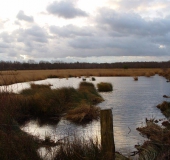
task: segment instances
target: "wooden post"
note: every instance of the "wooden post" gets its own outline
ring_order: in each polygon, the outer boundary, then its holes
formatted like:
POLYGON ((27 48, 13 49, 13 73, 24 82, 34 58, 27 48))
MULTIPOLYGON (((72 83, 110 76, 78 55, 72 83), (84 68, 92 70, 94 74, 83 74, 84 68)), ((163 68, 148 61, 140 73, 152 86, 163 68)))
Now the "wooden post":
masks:
POLYGON ((113 121, 112 110, 110 109, 106 109, 108 110, 101 110, 100 115, 101 131, 101 143, 102 151, 105 157, 104 158, 108 160, 115 160, 115 149, 113 128, 113 121))

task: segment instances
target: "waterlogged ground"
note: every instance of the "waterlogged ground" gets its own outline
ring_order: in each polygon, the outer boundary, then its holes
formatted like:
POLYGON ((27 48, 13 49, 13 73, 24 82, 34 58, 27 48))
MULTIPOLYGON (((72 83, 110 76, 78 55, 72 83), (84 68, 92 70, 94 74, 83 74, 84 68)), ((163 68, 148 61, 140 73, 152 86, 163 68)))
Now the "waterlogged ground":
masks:
MULTIPOLYGON (((131 151, 135 150, 134 145, 138 144, 142 144, 145 138, 140 135, 135 129, 140 126, 145 125, 145 118, 165 119, 161 112, 155 106, 163 101, 168 99, 163 98, 163 95, 170 95, 170 83, 167 83, 163 77, 157 76, 148 78, 146 77, 139 77, 139 81, 134 81, 132 77, 96 77, 96 81, 91 81, 91 78, 86 78, 86 80, 96 84, 100 82, 108 82, 112 83, 113 87, 113 92, 105 93, 101 93, 105 101, 97 105, 103 109, 108 108, 112 108, 113 117, 114 125, 114 136, 115 140, 116 150, 126 155, 129 155, 131 151)), ((97 137, 100 141, 100 125, 99 121, 94 121, 90 124, 84 125, 76 125, 65 120, 61 120, 58 124, 54 125, 47 124, 43 125, 44 124, 38 125, 37 121, 31 121, 21 128, 34 135, 38 135, 42 138, 46 135, 51 135, 56 141, 62 139, 68 138, 72 138, 76 133, 76 136, 88 138, 90 137, 95 138, 97 137)), ((49 79, 33 82, 39 84, 53 84, 52 88, 69 87, 73 87, 78 88, 79 83, 82 81, 82 78, 71 78, 67 79, 49 79)), ((23 89, 29 87, 29 83, 18 83, 8 87, 8 91, 10 89, 14 92, 18 92, 23 89)), ((4 90, 5 88, 1 87, 0 89, 4 90)))

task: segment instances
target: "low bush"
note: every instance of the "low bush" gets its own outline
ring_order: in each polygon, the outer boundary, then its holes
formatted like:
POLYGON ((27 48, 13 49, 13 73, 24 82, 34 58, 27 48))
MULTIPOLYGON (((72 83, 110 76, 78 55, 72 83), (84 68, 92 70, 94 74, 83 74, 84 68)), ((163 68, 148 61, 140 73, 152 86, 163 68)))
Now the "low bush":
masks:
POLYGON ((108 92, 113 90, 112 84, 110 83, 100 82, 102 83, 98 83, 97 85, 98 91, 103 92, 108 92))

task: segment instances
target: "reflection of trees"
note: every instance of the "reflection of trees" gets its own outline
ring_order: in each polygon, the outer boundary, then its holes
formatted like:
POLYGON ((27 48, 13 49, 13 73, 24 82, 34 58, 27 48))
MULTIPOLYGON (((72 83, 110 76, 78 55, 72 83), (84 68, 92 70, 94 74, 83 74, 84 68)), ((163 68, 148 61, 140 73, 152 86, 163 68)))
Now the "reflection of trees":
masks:
POLYGON ((33 60, 28 60, 28 62, 23 62, 13 61, 15 62, 7 61, 0 61, 0 70, 27 70, 50 69, 95 69, 99 68, 102 69, 121 68, 125 68, 125 65, 127 69, 130 68, 161 68, 165 69, 166 68, 170 68, 170 61, 164 62, 125 62, 107 63, 82 63, 78 62, 72 63, 67 63, 59 61, 50 61, 52 62, 44 61, 36 62, 33 60))

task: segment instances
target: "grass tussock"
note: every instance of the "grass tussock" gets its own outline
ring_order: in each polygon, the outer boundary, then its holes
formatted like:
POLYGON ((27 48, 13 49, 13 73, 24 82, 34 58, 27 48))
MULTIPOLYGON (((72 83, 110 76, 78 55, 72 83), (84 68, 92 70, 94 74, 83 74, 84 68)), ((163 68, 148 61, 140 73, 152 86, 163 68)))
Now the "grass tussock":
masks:
POLYGON ((161 104, 157 105, 157 108, 159 108, 163 114, 167 117, 170 117, 170 102, 167 102, 165 101, 161 104))
MULTIPOLYGON (((63 145, 61 145, 56 153, 54 160, 105 160, 106 158, 102 152, 102 150, 100 145, 98 142, 91 139, 87 141, 82 138, 74 138, 74 140, 72 141, 67 140, 63 145)), ((129 159, 121 155, 120 153, 116 152, 115 155, 115 160, 129 160, 129 159)))
POLYGON ((136 77, 133 77, 134 81, 138 81, 138 77, 134 76, 136 77))
POLYGON ((18 122, 22 122, 23 120, 31 118, 48 119, 54 118, 59 119, 63 113, 65 113, 73 109, 83 107, 82 104, 85 104, 85 106, 94 105, 99 103, 104 100, 103 99, 98 93, 93 84, 92 83, 82 82, 77 90, 71 87, 66 88, 66 87, 55 89, 51 89, 49 85, 41 85, 31 84, 31 88, 23 90, 17 97, 16 103, 18 107, 17 109, 16 118, 18 122))
POLYGON ((96 80, 95 77, 92 77, 91 80, 94 81, 96 80))
POLYGON ((99 119, 100 111, 100 109, 98 107, 92 106, 86 104, 82 104, 82 105, 72 110, 68 111, 67 115, 64 117, 68 120, 70 120, 77 123, 81 123, 81 122, 85 123, 91 121, 95 119, 95 120, 99 119))
POLYGON ((89 103, 87 104, 91 104, 94 105, 99 103, 103 101, 103 99, 96 89, 94 85, 94 84, 87 82, 81 82, 79 85, 78 92, 80 93, 80 97, 81 97, 87 102, 89 103))
POLYGON ((98 83, 97 86, 99 92, 108 92, 113 90, 113 87, 111 83, 100 82, 102 83, 98 83))

